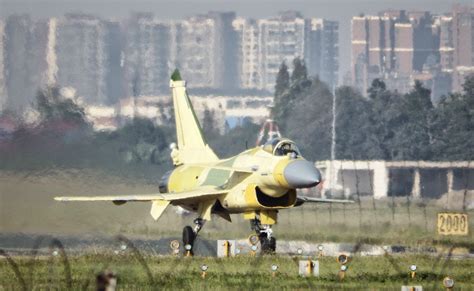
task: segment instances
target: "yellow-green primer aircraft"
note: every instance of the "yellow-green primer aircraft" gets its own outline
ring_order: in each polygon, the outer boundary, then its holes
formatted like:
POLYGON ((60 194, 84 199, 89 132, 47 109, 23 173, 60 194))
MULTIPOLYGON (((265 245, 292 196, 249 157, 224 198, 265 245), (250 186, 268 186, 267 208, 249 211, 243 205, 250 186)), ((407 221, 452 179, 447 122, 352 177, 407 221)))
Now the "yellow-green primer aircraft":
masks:
POLYGON ((205 222, 211 220, 211 214, 216 214, 231 222, 230 214, 242 213, 245 219, 250 220, 252 229, 259 235, 262 252, 275 252, 276 240, 272 235, 272 225, 277 223, 278 210, 298 206, 305 202, 340 203, 349 203, 353 201, 312 198, 298 195, 296 189, 313 187, 321 182, 321 174, 312 163, 304 159, 293 141, 281 138, 274 139, 261 146, 249 149, 229 159, 219 159, 206 142, 186 90, 186 83, 181 78, 177 69, 171 77, 170 83, 173 99, 177 136, 177 145, 172 145, 171 157, 175 168, 164 175, 159 184, 159 193, 121 196, 69 197, 55 197, 56 201, 111 201, 117 205, 133 201, 143 202, 147 201, 152 202, 151 215, 156 221, 169 204, 182 207, 190 211, 197 212, 198 217, 194 221, 195 227, 186 226, 183 230, 183 243, 192 247, 195 239, 205 222))

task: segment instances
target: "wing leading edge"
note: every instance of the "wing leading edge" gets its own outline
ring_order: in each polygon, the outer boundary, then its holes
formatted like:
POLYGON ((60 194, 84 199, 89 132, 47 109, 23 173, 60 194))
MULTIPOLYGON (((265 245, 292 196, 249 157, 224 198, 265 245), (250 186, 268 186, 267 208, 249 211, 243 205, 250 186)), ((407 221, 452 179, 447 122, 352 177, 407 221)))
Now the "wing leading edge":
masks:
POLYGON ((348 204, 356 202, 352 200, 332 199, 319 198, 304 196, 298 196, 297 199, 297 205, 300 205, 304 203, 335 203, 348 204))
POLYGON ((119 203, 122 202, 141 202, 161 200, 168 201, 172 202, 173 201, 183 200, 195 198, 201 198, 223 194, 225 194, 229 191, 227 190, 212 188, 199 188, 195 190, 173 193, 156 193, 148 194, 126 195, 116 195, 94 196, 63 196, 53 198, 57 201, 68 202, 79 201, 84 202, 91 201, 110 201, 119 203))
POLYGON ((69 196, 55 197, 55 201, 70 202, 84 202, 107 201, 111 201, 115 204, 119 205, 128 202, 152 202, 152 206, 150 212, 151 216, 156 220, 159 218, 169 204, 174 201, 197 200, 209 200, 219 195, 226 194, 229 190, 225 190, 213 188, 200 188, 195 190, 175 193, 162 193, 150 194, 128 195, 94 196, 69 196))

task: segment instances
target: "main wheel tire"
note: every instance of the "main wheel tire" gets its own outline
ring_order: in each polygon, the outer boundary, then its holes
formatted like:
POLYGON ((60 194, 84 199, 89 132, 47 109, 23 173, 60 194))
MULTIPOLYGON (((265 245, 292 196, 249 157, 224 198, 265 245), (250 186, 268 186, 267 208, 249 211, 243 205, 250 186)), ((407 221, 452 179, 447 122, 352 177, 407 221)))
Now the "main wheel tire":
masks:
POLYGON ((183 229, 183 235, 182 237, 184 246, 188 245, 187 244, 191 245, 192 248, 196 237, 194 231, 191 226, 185 226, 183 229))

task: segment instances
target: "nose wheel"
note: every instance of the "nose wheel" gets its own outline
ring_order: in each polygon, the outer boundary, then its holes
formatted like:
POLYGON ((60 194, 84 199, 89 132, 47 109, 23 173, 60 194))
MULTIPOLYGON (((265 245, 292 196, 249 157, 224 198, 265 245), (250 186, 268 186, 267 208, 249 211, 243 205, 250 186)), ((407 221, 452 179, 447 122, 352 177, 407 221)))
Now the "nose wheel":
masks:
POLYGON ((252 220, 251 221, 251 227, 257 234, 258 235, 261 246, 261 250, 262 254, 274 254, 276 250, 276 239, 273 235, 273 231, 272 230, 271 225, 262 225, 259 219, 257 218, 252 220))
POLYGON ((274 254, 276 250, 276 241, 275 237, 272 237, 268 238, 265 233, 264 235, 260 235, 261 250, 263 254, 274 254))

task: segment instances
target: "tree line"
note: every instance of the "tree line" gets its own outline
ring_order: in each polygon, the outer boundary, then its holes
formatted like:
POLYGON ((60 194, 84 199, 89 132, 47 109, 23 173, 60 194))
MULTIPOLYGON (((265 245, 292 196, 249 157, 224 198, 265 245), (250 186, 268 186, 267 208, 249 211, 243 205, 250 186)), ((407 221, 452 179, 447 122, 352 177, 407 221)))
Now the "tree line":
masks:
MULTIPOLYGON (((0 132, 0 169, 24 170, 41 170, 58 167, 85 168, 98 168, 128 174, 132 172, 147 172, 147 178, 159 177, 172 167, 169 145, 176 141, 174 121, 172 116, 161 125, 155 124, 152 120, 144 118, 133 118, 127 121, 114 131, 94 131, 92 124, 88 121, 84 108, 73 99, 62 96, 60 88, 55 86, 44 88, 38 91, 35 100, 34 106, 37 122, 32 125, 19 121, 20 125, 13 133, 6 135, 0 132)), ((223 135, 218 129, 213 111, 205 110, 202 124, 206 138, 219 156, 226 157, 245 150, 246 146, 254 145, 260 127, 247 118, 240 125, 232 129, 228 128, 223 135)), ((2 116, 16 117, 12 112, 3 112, 2 116)))
MULTIPOLYGON (((386 84, 380 79, 373 80, 366 97, 350 86, 342 86, 336 89, 336 159, 381 160, 474 160, 474 74, 465 78, 462 92, 450 94, 442 97, 440 102, 436 104, 432 103, 430 90, 425 87, 417 80, 410 92, 403 94, 387 89, 386 84)), ((304 155, 311 160, 325 160, 330 158, 333 96, 330 88, 316 77, 309 77, 304 62, 296 58, 293 62, 293 69, 291 75, 285 62, 280 67, 275 86, 275 98, 272 115, 288 137, 295 140, 301 147, 304 155)))
MULTIPOLYGON (((336 89, 336 136, 335 159, 377 160, 474 160, 474 74, 466 78, 462 92, 445 95, 438 104, 433 104, 430 97, 431 92, 417 81, 409 93, 403 94, 388 89, 382 80, 374 79, 365 97, 352 87, 343 86, 336 89)), ((35 105, 39 121, 36 126, 21 126, 8 138, 0 137, 0 149, 2 153, 0 168, 41 168, 49 166, 78 167, 106 167, 113 169, 127 168, 144 165, 153 169, 156 176, 171 168, 168 145, 175 141, 175 127, 171 119, 163 125, 156 125, 150 119, 137 118, 130 120, 113 132, 95 132, 86 117, 84 109, 72 100, 62 96, 58 87, 48 87, 38 92, 35 105)), ((308 160, 330 160, 333 96, 330 88, 316 77, 309 76, 303 60, 294 59, 291 75, 285 62, 281 66, 276 80, 274 105, 271 112, 272 118, 278 122, 282 134, 296 142, 308 160)), ((221 133, 217 128, 213 112, 206 109, 202 125, 207 141, 220 157, 228 157, 254 146, 261 126, 246 118, 240 125, 221 133)))

